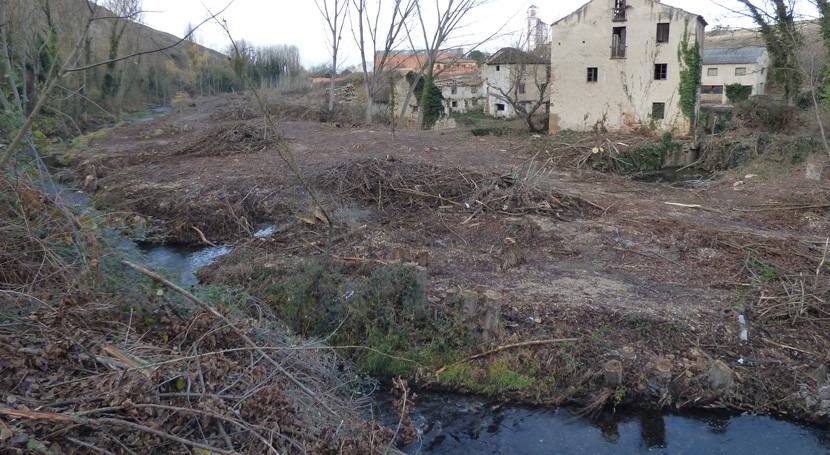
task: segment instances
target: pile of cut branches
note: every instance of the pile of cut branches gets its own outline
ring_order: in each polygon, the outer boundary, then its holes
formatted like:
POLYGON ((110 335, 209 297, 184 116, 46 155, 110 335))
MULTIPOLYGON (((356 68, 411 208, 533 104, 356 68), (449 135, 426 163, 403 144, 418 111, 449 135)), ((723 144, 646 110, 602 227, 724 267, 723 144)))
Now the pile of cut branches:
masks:
MULTIPOLYGON (((252 122, 237 122, 212 131, 193 141, 188 141, 186 145, 173 152, 172 155, 193 156, 225 156, 243 153, 250 153, 262 151, 269 145, 267 127, 261 121, 257 126, 252 122)), ((272 133, 270 136, 275 139, 276 135, 272 133)))
POLYGON ((475 214, 485 211, 510 215, 517 215, 533 213, 554 215, 563 219, 594 215, 600 208, 589 202, 574 196, 562 194, 550 187, 547 168, 531 161, 507 174, 484 174, 456 168, 442 167, 419 162, 411 162, 395 159, 363 158, 345 161, 319 174, 316 178, 317 185, 339 197, 351 199, 374 206, 380 211, 410 212, 431 208, 461 208, 475 214))

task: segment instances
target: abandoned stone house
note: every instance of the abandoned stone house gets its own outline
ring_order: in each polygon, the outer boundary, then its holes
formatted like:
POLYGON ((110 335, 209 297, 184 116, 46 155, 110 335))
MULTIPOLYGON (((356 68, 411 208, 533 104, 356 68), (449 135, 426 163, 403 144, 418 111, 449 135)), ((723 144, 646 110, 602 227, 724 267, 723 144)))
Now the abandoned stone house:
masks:
POLYGON ((482 73, 477 64, 472 70, 462 73, 440 74, 435 81, 435 85, 441 90, 444 101, 445 113, 449 114, 457 113, 483 112, 486 105, 486 91, 482 78, 482 73))
POLYGON ((593 0, 551 25, 551 76, 550 97, 551 101, 549 131, 553 134, 564 129, 581 130, 632 130, 643 127, 667 131, 688 131, 691 121, 681 110, 681 73, 685 66, 680 51, 684 41, 690 49, 697 44, 702 50, 706 23, 701 16, 662 3, 658 0, 593 0))
POLYGON ((487 60, 482 71, 486 83, 487 113, 495 117, 514 118, 517 114, 517 106, 527 110, 537 103, 542 103, 542 113, 547 111, 548 62, 542 58, 515 48, 502 48, 487 60))
POLYGON ((766 94, 767 74, 770 63, 770 59, 766 48, 762 46, 744 46, 735 48, 704 48, 702 60, 701 103, 724 104, 728 102, 725 86, 736 83, 750 87, 752 97, 766 94))

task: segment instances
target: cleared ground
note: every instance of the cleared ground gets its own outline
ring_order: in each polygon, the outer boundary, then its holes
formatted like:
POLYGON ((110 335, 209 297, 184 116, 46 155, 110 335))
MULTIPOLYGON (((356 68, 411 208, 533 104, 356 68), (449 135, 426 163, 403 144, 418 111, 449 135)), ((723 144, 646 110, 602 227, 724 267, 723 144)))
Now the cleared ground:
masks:
MULTIPOLYGON (((196 100, 149 121, 128 123, 96 134, 69 152, 78 181, 85 181, 98 206, 112 211, 113 222, 153 239, 179 242, 236 241, 237 250, 202 275, 208 281, 243 285, 261 269, 293 270, 304 258, 328 254, 357 271, 428 252, 428 296, 436 306, 465 290, 495 291, 501 304, 500 325, 492 346, 571 337, 576 342, 505 350, 512 368, 536 379, 557 377, 561 384, 500 391, 507 398, 554 403, 575 400, 590 406, 592 400, 624 402, 644 397, 655 403, 680 407, 713 405, 784 413, 820 421, 830 415, 830 386, 825 365, 830 364, 828 238, 830 234, 830 169, 826 155, 814 154, 796 165, 784 158, 786 151, 770 152, 743 167, 682 185, 648 183, 592 171, 589 164, 596 149, 625 151, 655 139, 638 136, 586 135, 533 136, 521 133, 478 137, 465 130, 390 133, 383 125, 371 128, 315 122, 311 110, 286 110, 279 126, 321 202, 320 211, 281 157, 279 141, 244 94, 196 100), (624 387, 604 388, 602 373, 612 359, 622 362, 624 387), (275 234, 259 240, 250 236, 261 225, 275 225, 275 234), (330 214, 335 227, 330 233, 322 210, 330 214)), ((749 133, 728 139, 752 144, 756 137, 749 133)), ((454 388, 469 389, 464 382, 437 381, 454 388)), ((427 374, 421 381, 435 384, 436 378, 427 374)), ((480 361, 498 361, 500 354, 480 361)))

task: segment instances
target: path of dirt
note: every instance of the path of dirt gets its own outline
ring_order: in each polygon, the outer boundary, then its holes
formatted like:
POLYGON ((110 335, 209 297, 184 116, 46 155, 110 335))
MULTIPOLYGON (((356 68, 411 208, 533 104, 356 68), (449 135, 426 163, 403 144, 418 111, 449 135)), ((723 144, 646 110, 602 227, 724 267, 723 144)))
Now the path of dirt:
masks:
MULTIPOLYGON (((566 139, 522 134, 503 137, 475 137, 463 132, 390 133, 382 128, 357 128, 305 121, 282 121, 285 137, 336 219, 339 234, 331 250, 338 257, 387 261, 400 250, 428 251, 429 295, 438 302, 461 289, 487 288, 502 294, 502 343, 545 338, 581 338, 573 352, 585 369, 599 372, 610 359, 622 360, 631 396, 677 406, 715 405, 784 413, 820 421, 830 415, 828 320, 830 316, 825 294, 816 295, 816 303, 779 315, 782 291, 780 281, 764 281, 759 264, 768 264, 780 274, 827 281, 828 272, 822 260, 830 230, 830 183, 806 178, 806 165, 830 172, 826 157, 812 156, 806 164, 782 169, 760 163, 718 175, 714 180, 690 189, 605 175, 577 166, 580 156, 607 139, 602 136, 584 136, 577 145, 566 139), (362 172, 383 173, 391 184, 377 188, 358 179, 332 183, 332 177, 349 163, 360 163, 362 172), (672 381, 657 388, 649 377, 668 361, 672 381), (489 193, 480 193, 482 185, 501 175, 511 177, 489 193), (517 247, 523 260, 505 264, 508 243, 517 247), (719 371, 730 377, 725 385, 716 381, 719 371), (440 179, 457 172, 453 186, 440 179), (515 205, 499 206, 501 194, 515 205), (636 358, 619 353, 632 347, 636 358), (743 328, 748 329, 748 341, 740 341, 743 328)), ((255 269, 322 253, 310 244, 324 245, 324 229, 316 220, 307 194, 288 170, 261 118, 248 115, 250 102, 241 94, 200 100, 145 123, 128 123, 93 137, 85 150, 73 151, 78 176, 96 188, 96 204, 128 215, 115 215, 121 222, 140 223, 160 240, 198 242, 202 231, 213 242, 248 237, 253 227, 268 223, 279 227, 270 238, 239 240, 240 248, 205 275, 214 281, 235 282, 255 269)), ((557 353, 531 352, 540 361, 557 353)), ((593 378, 593 394, 603 385, 593 378)), ((830 282, 812 288, 825 292, 830 282)))

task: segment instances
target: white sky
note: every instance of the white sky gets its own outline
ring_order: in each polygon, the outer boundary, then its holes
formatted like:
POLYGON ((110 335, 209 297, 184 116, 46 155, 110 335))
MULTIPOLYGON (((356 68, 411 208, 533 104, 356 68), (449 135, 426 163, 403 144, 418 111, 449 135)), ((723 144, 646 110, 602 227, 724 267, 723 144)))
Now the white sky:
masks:
MULTIPOLYGON (((256 45, 291 44, 298 46, 303 64, 307 67, 331 61, 323 20, 313 0, 235 0, 220 17, 226 21, 235 40, 243 39, 256 45)), ((465 25, 452 45, 470 45, 491 35, 504 26, 502 34, 516 33, 526 28, 526 12, 531 3, 539 7, 539 18, 549 23, 566 16, 588 1, 586 0, 491 0, 464 21, 465 25)), ((217 13, 231 0, 143 0, 144 22, 151 27, 179 36, 183 34, 188 23, 197 24, 209 16, 208 9, 217 13)), ((710 28, 717 25, 732 26, 748 26, 747 20, 718 5, 740 9, 737 0, 663 0, 663 3, 705 16, 710 28)), ((209 23, 200 28, 196 39, 205 45, 221 51, 228 47, 229 40, 218 25, 209 23)), ((359 64, 359 55, 347 25, 343 33, 343 67, 359 64)), ((494 51, 515 41, 515 37, 505 36, 484 45, 481 50, 494 51)), ((797 0, 808 14, 809 0, 797 0)), ((434 0, 421 0, 430 4, 434 0)), ((424 46, 416 40, 416 45, 424 46)))

